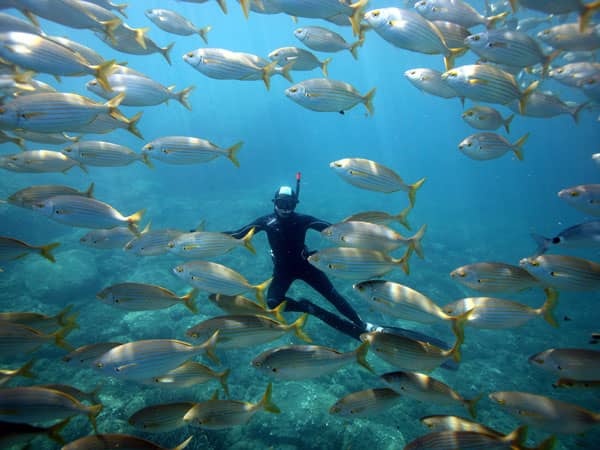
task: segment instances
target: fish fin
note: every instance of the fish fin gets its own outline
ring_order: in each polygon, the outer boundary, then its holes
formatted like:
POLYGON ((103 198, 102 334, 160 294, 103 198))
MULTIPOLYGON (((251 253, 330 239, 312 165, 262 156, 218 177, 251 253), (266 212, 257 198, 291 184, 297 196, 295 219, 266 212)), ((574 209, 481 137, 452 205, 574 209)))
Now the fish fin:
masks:
POLYGON ((129 368, 134 367, 138 365, 137 363, 132 363, 117 367, 114 369, 118 372, 121 372, 128 369, 129 368))
POLYGON ((444 62, 446 70, 446 71, 450 70, 454 67, 455 61, 455 60, 458 56, 462 56, 465 52, 465 48, 454 48, 450 49, 447 50, 449 50, 449 54, 444 57, 444 62))
POLYGON ((404 255, 400 258, 397 259, 393 259, 393 263, 400 265, 403 271, 406 275, 410 274, 409 260, 413 250, 411 246, 409 246, 406 251, 404 255))
POLYGON ((563 51, 559 49, 552 52, 548 55, 544 57, 544 60, 542 68, 541 77, 544 78, 547 76, 548 70, 550 65, 562 52, 563 51))
POLYGON ((541 235, 535 234, 536 233, 531 233, 531 237, 533 238, 537 245, 538 246, 534 256, 538 256, 545 253, 548 249, 549 248, 551 243, 552 243, 552 239, 547 238, 541 235))
POLYGON ((261 306, 265 307, 264 292, 270 284, 273 278, 271 277, 260 284, 252 287, 254 288, 256 294, 256 298, 261 306))
POLYGON ((501 21, 507 17, 509 13, 505 11, 505 12, 489 17, 486 17, 485 21, 487 21, 485 25, 487 29, 491 29, 495 28, 497 22, 501 21))
POLYGON ((241 166, 237 158, 237 154, 244 143, 245 142, 241 141, 226 149, 227 154, 227 158, 231 160, 231 162, 237 167, 241 166))
POLYGON ((240 4, 242 8, 245 18, 248 19, 249 17, 250 4, 250 0, 240 0, 240 4))
POLYGON ((36 361, 35 359, 32 359, 21 367, 16 371, 14 376, 19 376, 27 378, 35 378, 36 374, 30 371, 31 367, 32 368, 36 361))
POLYGON ((21 10, 22 14, 36 27, 39 29, 40 29, 40 25, 38 20, 37 19, 37 18, 31 11, 27 10, 21 10))
POLYGON ((70 352, 74 350, 74 347, 69 344, 65 339, 68 334, 74 329, 76 328, 76 325, 70 323, 54 333, 53 332, 50 336, 54 337, 55 345, 61 348, 70 352))
POLYGON ((554 449, 557 443, 557 439, 556 436, 552 435, 551 436, 544 440, 539 446, 534 448, 534 450, 550 450, 554 449))
POLYGON ((416 200, 416 192, 423 184, 426 180, 426 178, 423 178, 413 184, 409 185, 408 184, 409 190, 408 194, 411 207, 414 207, 416 200))
POLYGON ((252 227, 244 237, 242 237, 242 240, 244 244, 244 247, 248 249, 252 254, 256 254, 256 251, 251 242, 251 240, 254 235, 256 227, 252 227))
POLYGON ((519 3, 518 0, 509 0, 510 6, 511 4, 511 8, 513 12, 513 13, 517 11, 519 7, 519 3))
POLYGON ((571 114, 576 124, 580 123, 579 122, 579 115, 584 108, 587 107, 590 102, 588 101, 589 102, 585 102, 579 105, 573 109, 571 114))
POLYGON ((291 83, 293 83, 294 82, 292 76, 291 78, 290 72, 293 68, 295 61, 292 61, 287 64, 286 64, 281 68, 280 75, 282 76, 291 83))
POLYGON ((212 26, 207 26, 197 30, 198 33, 202 39, 205 43, 206 44, 208 44, 207 35, 212 29, 212 26))
POLYGON ((291 324, 286 326, 285 325, 286 329, 293 329, 296 336, 297 337, 305 342, 312 343, 312 339, 305 333, 303 329, 306 323, 308 318, 308 314, 304 312, 297 320, 291 324))
POLYGON ((192 108, 188 101, 188 97, 190 94, 195 88, 195 86, 188 86, 190 87, 186 88, 179 92, 176 92, 172 94, 184 107, 190 111, 192 110, 192 108))
MULTIPOLYGON (((461 361, 461 356, 460 349, 462 345, 464 342, 464 334, 462 335, 458 335, 454 346, 449 350, 442 353, 447 356, 451 356, 454 360, 457 363, 461 361)), ((472 311, 471 309, 469 312, 472 311)))
POLYGON ((271 398, 272 394, 272 383, 269 383, 263 396, 258 405, 264 410, 272 413, 276 414, 280 413, 280 409, 273 403, 271 398))
POLYGON ((270 90, 270 79, 274 72, 278 64, 278 60, 274 61, 261 68, 262 74, 262 78, 267 90, 270 90))
POLYGON ((60 243, 56 242, 43 246, 39 247, 40 252, 43 257, 54 263, 55 259, 51 252, 56 247, 60 246, 60 243))
POLYGON ((474 309, 471 309, 457 316, 448 316, 449 319, 452 320, 452 330, 458 340, 460 339, 464 341, 464 328, 470 317, 474 309))
POLYGON ((100 402, 99 397, 98 399, 98 394, 104 386, 104 382, 100 382, 94 389, 88 393, 88 395, 93 401, 95 403, 99 404, 100 402))
POLYGON ((469 84, 473 85, 478 84, 488 84, 488 81, 483 79, 473 78, 468 80, 469 84))
POLYGON ((217 391, 216 389, 210 399, 211 400, 218 400, 219 398, 219 393, 218 388, 217 391))
POLYGON ((199 292, 199 289, 195 288, 192 289, 192 290, 182 297, 181 296, 181 300, 183 300, 185 306, 194 314, 198 314, 198 309, 195 300, 199 292))
POLYGON ((349 5, 354 11, 352 15, 349 18, 352 27, 353 35, 356 36, 360 36, 360 22, 362 21, 364 14, 363 14, 366 7, 370 0, 360 0, 357 2, 349 5))
POLYGON ((150 220, 146 225, 142 231, 141 230, 140 235, 142 235, 150 231, 152 222, 152 220, 150 220))
POLYGON ((186 448, 189 445, 193 438, 193 436, 190 436, 184 441, 180 444, 171 450, 182 450, 186 448))
MULTIPOLYGON (((139 138, 143 140, 144 138, 143 136, 137 127, 137 123, 138 123, 143 113, 143 111, 141 111, 136 114, 130 119, 127 120, 127 131, 139 138)), ((149 167, 153 168, 152 164, 150 163, 151 164, 145 163, 150 166, 149 167)))
POLYGON ((228 12, 226 2, 226 0, 217 0, 218 3, 224 14, 227 14, 228 12))
POLYGON ((325 77, 327 78, 328 76, 328 64, 333 60, 331 59, 333 58, 329 57, 327 58, 321 62, 321 69, 324 76, 325 77))
MULTIPOLYGON (((122 23, 122 19, 114 17, 116 18, 106 21, 96 21, 104 27, 104 32, 114 46, 117 44, 114 32, 122 23)), ((96 20, 95 18, 92 19, 96 20)))
POLYGON ((524 445, 527 439, 528 429, 527 425, 521 425, 513 431, 500 439, 504 442, 519 446, 519 448, 524 445))
POLYGON ((160 48, 160 52, 168 63, 170 65, 172 65, 170 54, 171 51, 175 43, 176 42, 173 42, 166 46, 167 47, 160 48))
POLYGON ((150 29, 150 27, 146 27, 142 28, 138 28, 134 30, 135 32, 135 40, 142 49, 143 47, 144 51, 147 47, 145 40, 146 40, 146 34, 150 29))
POLYGON ((218 375, 219 381, 224 391, 225 395, 229 398, 230 394, 229 393, 229 387, 228 389, 227 379, 230 373, 231 369, 226 369, 225 371, 219 374, 218 375))
POLYGON ((530 134, 529 132, 528 132, 520 138, 514 143, 512 147, 515 154, 518 159, 522 161, 524 157, 522 147, 528 139, 530 134))
POLYGON ((144 208, 125 218, 128 224, 128 226, 129 230, 137 236, 139 237, 141 234, 138 229, 138 225, 146 211, 146 209, 144 208))
POLYGON ((364 38, 358 40, 349 46, 348 50, 349 50, 355 60, 358 60, 358 54, 357 52, 359 47, 361 47, 364 43, 364 38))
POLYGON ((271 315, 272 313, 278 321, 283 324, 287 324, 285 318, 280 314, 284 311, 287 304, 288 303, 284 300, 276 307, 270 311, 271 315))
POLYGON ((373 116, 374 112, 374 108, 372 102, 373 99, 376 92, 376 88, 372 88, 363 98, 362 96, 362 100, 370 116, 373 116))
POLYGON ((412 209, 412 207, 408 206, 401 212, 398 215, 394 216, 394 219, 401 224, 408 230, 412 230, 412 229, 408 221, 408 215, 412 209))
POLYGON ((464 401, 469 413, 473 419, 476 419, 477 413, 477 409, 476 407, 478 402, 483 398, 483 394, 479 394, 479 395, 475 397, 472 399, 466 400, 464 401))
POLYGON ((91 183, 87 190, 83 193, 85 197, 92 198, 94 198, 93 194, 94 194, 95 183, 93 182, 91 182, 91 183))
POLYGON ((546 295, 546 300, 543 306, 537 311, 543 314, 544 319, 552 326, 556 328, 559 328, 558 322, 554 316, 554 312, 558 302, 558 291, 553 288, 545 288, 544 291, 546 295))
POLYGON ((149 155, 147 153, 143 153, 141 156, 141 161, 151 169, 154 169, 154 166, 151 160, 149 155))
POLYGON ((370 345, 368 341, 364 341, 355 351, 357 363, 364 367, 370 372, 374 374, 376 373, 372 367, 368 363, 366 358, 368 351, 370 345))
POLYGON ((52 440, 60 445, 65 445, 65 442, 61 434, 62 430, 68 425, 73 416, 70 416, 47 429, 48 438, 52 440))
POLYGON ((510 133, 510 125, 515 116, 515 114, 511 114, 511 115, 504 120, 503 119, 503 124, 507 133, 510 133))
POLYGON ((128 119, 121 114, 117 109, 125 97, 126 96, 125 92, 122 92, 107 101, 104 105, 109 109, 109 115, 117 120, 127 123, 128 119))
POLYGON ((206 356, 210 359, 216 364, 220 365, 220 361, 218 357, 215 352, 216 346, 218 341, 219 329, 213 333, 209 339, 200 345, 206 354, 206 356))
POLYGON ((46 115, 46 113, 42 112, 34 112, 30 113, 25 113, 21 115, 22 117, 26 119, 30 119, 32 118, 46 115))
POLYGON ((88 408, 88 412, 89 412, 88 416, 95 433, 97 434, 97 430, 96 417, 99 415, 103 408, 103 404, 96 404, 98 405, 93 405, 88 408))
POLYGON ((69 318, 66 317, 68 313, 70 313, 73 307, 72 303, 64 308, 55 316, 54 315, 54 319, 59 325, 64 326, 68 325, 68 322, 65 321, 69 318))
POLYGON ((540 83, 540 80, 535 80, 524 90, 519 100, 519 112, 520 114, 524 114, 527 102, 531 94, 536 90, 540 83))
POLYGON ((126 18, 128 18, 127 14, 125 11, 125 10, 128 6, 128 4, 115 4, 117 5, 113 5, 113 8, 117 9, 121 15, 125 17, 126 18))
POLYGON ((421 242, 427 227, 427 223, 421 226, 421 227, 414 236, 409 239, 410 241, 409 245, 421 259, 424 259, 423 248, 422 250, 421 242))
POLYGON ((595 1, 584 5, 584 11, 580 14, 579 25, 579 30, 582 34, 589 24, 593 15, 600 9, 600 1, 595 1))

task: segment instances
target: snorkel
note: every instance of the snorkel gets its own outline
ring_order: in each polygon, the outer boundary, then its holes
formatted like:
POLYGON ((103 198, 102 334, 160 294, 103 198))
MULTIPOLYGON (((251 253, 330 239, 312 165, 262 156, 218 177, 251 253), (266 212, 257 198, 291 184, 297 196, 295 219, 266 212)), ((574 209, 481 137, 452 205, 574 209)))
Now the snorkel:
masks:
POLYGON ((295 193, 296 203, 299 203, 300 186, 301 180, 301 172, 297 172, 296 175, 296 189, 295 193))

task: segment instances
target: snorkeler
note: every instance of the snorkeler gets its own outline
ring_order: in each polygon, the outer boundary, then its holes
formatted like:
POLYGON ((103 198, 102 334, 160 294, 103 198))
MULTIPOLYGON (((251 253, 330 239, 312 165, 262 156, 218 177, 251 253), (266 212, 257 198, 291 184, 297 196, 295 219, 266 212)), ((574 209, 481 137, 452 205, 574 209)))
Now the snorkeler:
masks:
POLYGON ((359 340, 361 333, 372 331, 378 328, 367 322, 363 322, 357 313, 349 303, 335 288, 324 272, 311 265, 306 258, 315 252, 310 252, 305 244, 306 232, 310 229, 321 231, 332 224, 308 215, 295 213, 295 208, 299 202, 300 180, 300 172, 296 176, 296 191, 288 186, 282 186, 276 191, 272 200, 274 204, 274 212, 258 218, 247 225, 235 231, 224 231, 237 239, 243 237, 250 229, 255 228, 255 232, 265 231, 271 248, 271 254, 274 266, 272 280, 267 293, 267 303, 270 308, 276 308, 282 301, 286 301, 285 311, 309 313, 341 332, 359 340), (346 319, 339 316, 318 306, 306 299, 296 300, 285 296, 291 285, 297 279, 304 281, 330 302, 346 319))

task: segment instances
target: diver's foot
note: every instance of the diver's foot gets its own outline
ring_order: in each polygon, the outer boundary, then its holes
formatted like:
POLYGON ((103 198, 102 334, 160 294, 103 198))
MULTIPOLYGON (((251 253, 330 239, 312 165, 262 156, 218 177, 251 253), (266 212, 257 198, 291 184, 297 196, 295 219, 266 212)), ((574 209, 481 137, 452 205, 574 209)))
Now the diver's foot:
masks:
POLYGON ((369 333, 370 332, 379 332, 383 331, 384 328, 368 322, 365 322, 365 332, 369 333))

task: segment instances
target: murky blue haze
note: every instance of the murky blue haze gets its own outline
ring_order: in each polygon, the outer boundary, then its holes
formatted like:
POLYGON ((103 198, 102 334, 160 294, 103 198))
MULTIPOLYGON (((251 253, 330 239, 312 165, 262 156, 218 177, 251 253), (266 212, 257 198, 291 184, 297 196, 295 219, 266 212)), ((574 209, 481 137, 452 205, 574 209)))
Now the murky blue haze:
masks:
MULTIPOLYGON (((561 188, 600 181, 600 173, 590 156, 599 150, 598 112, 584 111, 577 126, 569 115, 548 119, 516 117, 511 127, 511 142, 530 131, 522 163, 511 154, 493 161, 475 162, 458 151, 457 144, 474 131, 459 117, 463 109, 458 99, 446 100, 421 93, 402 76, 405 70, 421 66, 443 70, 442 57, 417 54, 395 48, 370 32, 356 62, 347 51, 333 55, 329 78, 351 82, 362 94, 376 86, 374 118, 366 117, 362 104, 344 114, 310 112, 291 101, 282 93, 289 83, 280 77, 273 78, 270 92, 261 82, 218 81, 205 77, 181 60, 184 53, 204 45, 198 36, 177 37, 159 30, 142 13, 150 7, 167 7, 184 14, 199 26, 213 25, 208 37, 210 46, 265 55, 279 46, 301 45, 292 34, 295 27, 312 24, 330 26, 317 20, 300 19, 297 25, 286 15, 267 16, 252 14, 246 22, 237 3, 230 0, 228 16, 222 13, 215 2, 199 5, 169 1, 130 0, 128 24, 152 28, 148 35, 162 46, 175 40, 171 66, 158 54, 143 57, 117 53, 87 31, 70 30, 42 20, 43 29, 49 34, 68 36, 153 77, 164 85, 197 86, 190 97, 191 113, 176 102, 145 108, 140 124, 143 141, 123 131, 97 137, 140 149, 146 142, 167 135, 198 136, 227 147, 242 139, 239 169, 224 158, 194 166, 172 166, 156 161, 154 171, 142 164, 111 168, 89 167, 89 175, 74 167, 68 174, 25 174, 2 171, 0 181, 0 199, 32 184, 65 184, 84 190, 93 180, 96 196, 127 215, 147 207, 144 223, 151 220, 153 228, 193 228, 203 219, 212 231, 237 228, 272 210, 271 195, 280 184, 293 184, 296 171, 302 171, 302 192, 298 211, 335 222, 363 209, 399 213, 408 204, 405 193, 385 194, 360 190, 342 181, 328 166, 331 161, 346 157, 366 157, 391 167, 410 183, 427 176, 409 220, 415 230, 428 223, 424 244, 425 260, 412 256, 410 276, 396 270, 386 277, 423 292, 439 304, 478 294, 453 281, 448 273, 458 266, 481 261, 498 261, 515 264, 536 249, 530 232, 551 236, 569 226, 591 219, 556 197, 561 188)), ((353 364, 333 375, 302 382, 273 382, 273 400, 281 409, 279 416, 260 411, 248 425, 221 431, 207 431, 191 427, 164 434, 142 433, 129 425, 126 418, 142 407, 159 403, 208 399, 219 385, 215 382, 179 390, 164 390, 101 376, 92 370, 79 370, 62 363, 63 351, 47 346, 33 354, 1 361, 3 367, 17 367, 34 356, 37 380, 15 380, 12 384, 67 383, 87 391, 102 383, 100 397, 105 409, 98 418, 99 431, 136 434, 172 448, 193 433, 192 449, 398 449, 426 431, 417 419, 428 414, 466 414, 465 410, 430 405, 406 398, 386 413, 366 419, 346 420, 327 413, 336 400, 354 391, 383 386, 376 376, 353 364)), ((69 303, 79 312, 79 328, 67 337, 74 347, 100 341, 129 341, 154 338, 184 338, 187 328, 220 312, 201 295, 198 301, 201 314, 195 316, 182 306, 154 312, 127 313, 99 302, 94 296, 105 287, 123 281, 149 282, 183 293, 190 287, 170 272, 179 261, 175 256, 137 257, 118 250, 94 250, 78 243, 85 230, 61 225, 31 211, 0 204, 0 233, 38 245, 59 241, 55 265, 33 255, 6 266, 0 277, 0 305, 4 311, 38 311, 53 315, 69 303)), ((556 330, 539 318, 518 329, 486 331, 467 328, 461 367, 455 372, 439 369, 432 373, 468 398, 498 390, 518 390, 547 395, 600 412, 599 391, 554 390, 552 376, 527 364, 528 356, 551 347, 595 348, 587 344, 590 333, 600 331, 600 296, 596 293, 561 292, 557 313, 561 326, 556 330)), ((250 366, 250 360, 262 350, 296 340, 292 336, 256 349, 219 351, 223 368, 231 367, 230 398, 258 402, 269 380, 250 366)), ((255 236, 256 257, 241 249, 214 260, 235 268, 256 284, 270 277, 272 267, 264 234, 255 236)), ((345 279, 334 279, 335 286, 349 299, 365 320, 416 329, 452 342, 450 330, 394 320, 370 311, 345 279)), ((315 342, 347 352, 358 344, 311 317, 305 329, 315 342)), ((485 396, 479 406, 479 421, 506 433, 519 424, 485 396)), ((558 448, 600 448, 600 431, 561 439, 558 448)), ((51 77, 40 76, 63 91, 96 97, 84 89, 89 77, 66 78, 58 85, 51 77)), ((77 417, 63 432, 67 442, 92 431, 85 417, 77 417)), ((578 102, 586 100, 576 91, 546 80, 542 87, 559 93, 562 99, 578 102)), ((537 307, 543 303, 544 293, 539 288, 508 297, 537 307)), ((305 296, 328 308, 326 302, 299 281, 289 293, 292 297, 305 296)), ((380 374, 394 369, 371 353, 368 360, 380 374)), ((310 249, 329 246, 315 231, 307 236, 310 249)), ((578 251, 569 253, 600 262, 598 251, 578 251)), ((531 429, 528 445, 535 445, 548 435, 531 429)), ((293 72, 294 81, 322 76, 316 72, 293 72)), ((372 0, 371 7, 397 6, 401 2, 372 0)), ((2 144, 2 155, 18 150, 11 144, 2 144)), ((121 107, 129 118, 141 108, 121 107)), ((466 64, 476 60, 471 53, 456 62, 466 64)), ((50 448, 51 444, 38 440, 33 448, 50 448)), ((334 28, 350 40, 350 29, 334 28)), ((30 149, 54 147, 31 144, 30 149)))

